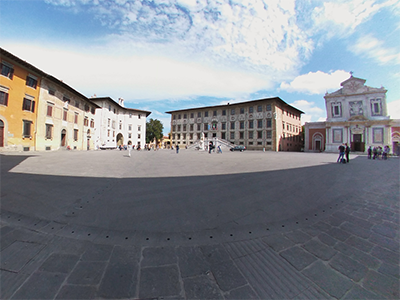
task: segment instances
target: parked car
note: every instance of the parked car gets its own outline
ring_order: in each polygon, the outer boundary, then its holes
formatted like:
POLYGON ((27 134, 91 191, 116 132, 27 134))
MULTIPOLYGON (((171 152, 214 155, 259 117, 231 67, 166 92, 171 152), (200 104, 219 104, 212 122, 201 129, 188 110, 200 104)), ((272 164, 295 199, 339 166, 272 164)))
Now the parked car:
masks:
POLYGON ((237 146, 236 146, 232 148, 230 148, 230 151, 238 151, 242 152, 246 150, 246 147, 241 145, 237 146))

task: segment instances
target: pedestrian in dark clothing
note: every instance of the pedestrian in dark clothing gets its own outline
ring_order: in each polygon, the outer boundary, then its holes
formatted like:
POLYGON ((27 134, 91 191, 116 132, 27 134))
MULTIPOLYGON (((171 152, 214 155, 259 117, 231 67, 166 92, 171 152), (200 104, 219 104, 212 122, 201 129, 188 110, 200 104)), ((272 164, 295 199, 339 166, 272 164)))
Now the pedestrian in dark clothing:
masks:
POLYGON ((337 160, 337 162, 342 162, 343 157, 344 158, 345 151, 345 147, 343 144, 338 147, 339 152, 339 156, 337 160))
POLYGON ((367 151, 368 157, 368 159, 370 159, 372 158, 372 148, 370 145, 367 151))
POLYGON ((373 151, 373 159, 375 160, 377 158, 378 152, 377 147, 374 147, 372 153, 373 151))
POLYGON ((345 151, 347 163, 349 163, 349 158, 350 148, 346 142, 345 145, 345 151))
POLYGON ((179 145, 176 145, 176 152, 178 155, 179 151, 179 145))

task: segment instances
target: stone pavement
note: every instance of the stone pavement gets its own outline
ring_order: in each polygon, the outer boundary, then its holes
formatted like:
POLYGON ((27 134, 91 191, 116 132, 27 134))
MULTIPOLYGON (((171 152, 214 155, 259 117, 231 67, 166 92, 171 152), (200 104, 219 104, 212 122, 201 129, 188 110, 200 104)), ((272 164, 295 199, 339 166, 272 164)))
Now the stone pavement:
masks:
POLYGON ((377 161, 367 160, 365 156, 354 157, 348 165, 336 164, 336 154, 250 152, 214 154, 185 150, 177 154, 172 151, 135 152, 129 159, 124 151, 21 153, 1 154, 1 240, 0 299, 399 299, 399 160, 377 161))

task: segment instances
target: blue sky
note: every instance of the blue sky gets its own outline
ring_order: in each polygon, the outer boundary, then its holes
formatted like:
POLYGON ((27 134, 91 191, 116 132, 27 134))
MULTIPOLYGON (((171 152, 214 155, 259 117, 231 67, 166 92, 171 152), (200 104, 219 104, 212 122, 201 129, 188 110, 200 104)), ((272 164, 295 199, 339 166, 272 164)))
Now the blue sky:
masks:
POLYGON ((164 134, 170 130, 170 118, 166 111, 203 106, 209 106, 277 96, 303 111, 302 122, 324 120, 326 116, 323 95, 340 88, 340 83, 348 78, 350 70, 356 76, 367 80, 367 86, 388 88, 387 99, 389 113, 393 119, 400 117, 400 0, 335 0, 331 1, 311 0, 157 0, 149 1, 125 0, 0 0, 0 46, 15 55, 59 79, 87 96, 109 96, 116 100, 123 97, 127 107, 153 111, 149 118, 158 119, 164 123, 164 134))

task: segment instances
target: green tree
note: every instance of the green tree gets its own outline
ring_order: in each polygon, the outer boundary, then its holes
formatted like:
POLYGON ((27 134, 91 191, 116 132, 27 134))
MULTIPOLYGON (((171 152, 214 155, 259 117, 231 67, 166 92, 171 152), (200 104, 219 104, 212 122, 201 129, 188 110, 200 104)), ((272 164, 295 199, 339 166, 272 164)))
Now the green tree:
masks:
POLYGON ((159 120, 151 118, 146 124, 146 143, 149 143, 154 140, 154 137, 157 141, 160 140, 163 136, 163 125, 159 120))

